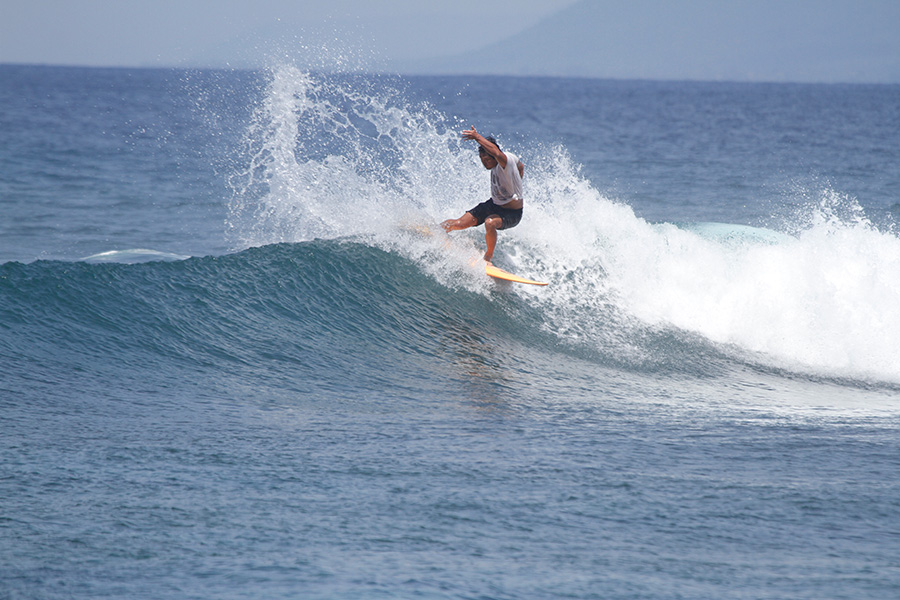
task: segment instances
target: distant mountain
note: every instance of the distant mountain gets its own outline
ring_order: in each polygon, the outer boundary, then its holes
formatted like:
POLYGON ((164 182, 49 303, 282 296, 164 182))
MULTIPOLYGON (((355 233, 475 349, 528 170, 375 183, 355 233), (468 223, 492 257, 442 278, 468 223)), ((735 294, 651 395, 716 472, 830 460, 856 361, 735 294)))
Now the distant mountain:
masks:
POLYGON ((900 1, 891 0, 583 0, 512 37, 465 54, 433 60, 397 62, 391 66, 401 73, 542 75, 632 79, 900 83, 900 1))

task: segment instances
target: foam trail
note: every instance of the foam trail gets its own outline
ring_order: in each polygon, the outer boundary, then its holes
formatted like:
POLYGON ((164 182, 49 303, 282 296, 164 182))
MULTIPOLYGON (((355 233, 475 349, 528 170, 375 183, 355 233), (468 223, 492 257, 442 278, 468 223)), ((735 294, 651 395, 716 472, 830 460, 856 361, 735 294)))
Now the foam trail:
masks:
POLYGON ((139 249, 116 250, 103 252, 82 258, 81 261, 91 263, 119 263, 132 264, 157 261, 170 262, 187 260, 190 256, 147 249, 139 249))
POLYGON ((892 233, 877 230, 862 216, 859 207, 842 211, 857 216, 848 220, 836 217, 834 193, 825 189, 821 204, 804 218, 806 228, 794 237, 775 232, 728 225, 680 227, 668 224, 654 226, 635 217, 627 207, 614 205, 586 186, 575 192, 566 213, 579 215, 577 219, 563 220, 548 211, 542 217, 543 255, 560 255, 570 260, 575 273, 554 303, 557 310, 568 304, 556 323, 565 332, 588 332, 595 322, 593 315, 607 303, 650 327, 679 329, 700 335, 749 361, 828 376, 900 381, 900 280, 900 240, 892 233))

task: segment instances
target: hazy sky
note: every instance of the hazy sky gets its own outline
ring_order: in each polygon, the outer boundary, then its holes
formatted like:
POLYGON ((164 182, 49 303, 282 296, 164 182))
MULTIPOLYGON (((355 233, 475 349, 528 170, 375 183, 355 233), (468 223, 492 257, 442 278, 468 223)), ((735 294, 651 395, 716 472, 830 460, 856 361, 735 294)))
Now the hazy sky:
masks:
POLYGON ((493 3, 480 0, 29 0, 4 0, 0 15, 0 63, 25 63, 104 66, 198 66, 250 63, 275 40, 280 47, 309 44, 351 49, 361 61, 391 60, 407 56, 433 57, 463 52, 515 34, 564 7, 573 4, 576 0, 516 0, 512 3, 493 3))
POLYGON ((484 0, 0 0, 0 63, 107 66, 264 67, 286 60, 301 68, 426 73, 549 75, 623 78, 900 83, 900 0, 515 0, 501 3, 484 0))

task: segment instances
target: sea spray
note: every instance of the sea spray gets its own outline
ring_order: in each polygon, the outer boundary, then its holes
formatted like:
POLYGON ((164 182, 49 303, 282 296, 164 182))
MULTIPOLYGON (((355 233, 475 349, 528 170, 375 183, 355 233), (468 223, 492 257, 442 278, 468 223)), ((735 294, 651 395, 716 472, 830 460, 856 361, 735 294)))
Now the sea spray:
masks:
POLYGON ((440 126, 441 116, 424 106, 409 107, 392 87, 344 75, 313 75, 287 65, 271 70, 267 98, 257 109, 244 140, 245 167, 233 179, 234 192, 228 223, 238 245, 246 246, 348 236, 366 236, 392 229, 395 224, 404 220, 427 222, 438 219, 445 203, 467 196, 466 183, 473 187, 473 177, 459 177, 464 171, 458 141, 448 128, 440 126))

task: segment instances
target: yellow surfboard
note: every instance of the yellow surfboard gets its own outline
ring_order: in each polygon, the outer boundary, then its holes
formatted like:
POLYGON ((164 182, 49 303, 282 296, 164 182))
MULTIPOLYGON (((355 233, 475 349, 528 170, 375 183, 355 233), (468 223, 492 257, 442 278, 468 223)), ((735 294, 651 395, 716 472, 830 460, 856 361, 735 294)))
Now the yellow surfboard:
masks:
MULTIPOLYGON (((546 286, 548 283, 528 279, 505 271, 489 263, 485 262, 485 273, 489 276, 496 279, 517 283, 527 284, 539 286, 546 286)), ((402 223, 399 228, 410 233, 427 237, 431 237, 437 234, 444 234, 444 238, 445 246, 449 247, 451 242, 449 237, 438 227, 436 229, 431 226, 414 223, 402 223)), ((474 267, 479 259, 472 258, 471 263, 474 267)))
POLYGON ((487 275, 496 279, 519 283, 541 286, 546 286, 548 283, 536 281, 521 277, 503 270, 486 262, 485 265, 485 271, 487 275))

